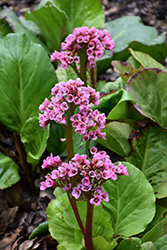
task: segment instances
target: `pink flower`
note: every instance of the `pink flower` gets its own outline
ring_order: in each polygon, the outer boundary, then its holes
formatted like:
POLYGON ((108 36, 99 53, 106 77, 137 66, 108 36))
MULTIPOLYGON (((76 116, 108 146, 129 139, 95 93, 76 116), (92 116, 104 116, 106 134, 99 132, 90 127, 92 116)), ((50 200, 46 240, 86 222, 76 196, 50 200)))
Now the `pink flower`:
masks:
POLYGON ((99 206, 102 200, 100 196, 96 196, 96 197, 90 199, 90 203, 93 205, 96 204, 94 205, 99 206))
MULTIPOLYGON (((99 30, 94 27, 93 26, 90 30, 89 27, 85 26, 86 27, 80 27, 76 28, 73 30, 73 34, 68 35, 65 40, 66 41, 61 43, 61 52, 54 51, 50 58, 51 61, 58 60, 60 61, 61 65, 64 69, 67 69, 69 64, 76 64, 74 63, 80 64, 80 55, 83 53, 82 50, 86 51, 88 64, 86 65, 90 68, 95 68, 96 66, 95 58, 101 58, 103 54, 105 49, 113 51, 114 46, 115 48, 114 42, 109 33, 107 30, 99 30)), ((79 71, 79 66, 74 65, 78 68, 79 71)))
POLYGON ((45 165, 53 168, 52 174, 46 174, 46 180, 41 182, 40 190, 45 190, 46 188, 58 186, 63 188, 66 192, 70 192, 73 197, 77 199, 81 196, 92 197, 89 202, 93 205, 100 205, 102 200, 108 202, 109 200, 107 192, 102 192, 105 190, 100 185, 109 179, 116 180, 118 175, 128 175, 127 168, 123 166, 123 165, 120 161, 118 165, 114 165, 111 161, 109 155, 104 151, 98 151, 96 147, 92 147, 90 151, 92 155, 88 160, 86 154, 80 155, 76 153, 69 163, 62 162, 59 156, 53 156, 52 154, 44 161, 43 165, 45 165))
POLYGON ((79 188, 75 187, 74 187, 71 194, 72 194, 73 198, 74 196, 76 200, 77 199, 79 198, 81 194, 81 190, 79 188))

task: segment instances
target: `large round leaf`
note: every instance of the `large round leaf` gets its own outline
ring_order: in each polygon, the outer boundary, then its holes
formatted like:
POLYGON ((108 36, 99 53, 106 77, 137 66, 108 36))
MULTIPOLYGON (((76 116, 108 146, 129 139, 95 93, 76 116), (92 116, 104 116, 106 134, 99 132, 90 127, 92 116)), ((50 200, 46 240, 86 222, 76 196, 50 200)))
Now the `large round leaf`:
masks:
POLYGON ((73 29, 77 27, 87 26, 90 27, 95 26, 93 27, 98 27, 104 23, 105 16, 104 15, 104 10, 102 9, 102 5, 100 1, 98 0, 84 0, 80 1, 76 0, 51 0, 54 2, 58 5, 58 7, 66 13, 69 19, 72 29, 73 29))
POLYGON ((39 110, 39 106, 43 101, 50 94, 50 90, 56 82, 56 77, 54 69, 50 62, 48 57, 41 45, 31 42, 25 34, 19 33, 14 34, 10 34, 6 36, 1 40, 0 45, 0 114, 0 118, 1 122, 11 130, 16 133, 20 133, 20 129, 28 118, 34 116, 38 116, 39 110))
POLYGON ((68 206, 69 202, 66 192, 65 194, 59 195, 56 199, 51 201, 47 209, 47 213, 49 225, 49 230, 51 234, 52 237, 57 240, 59 244, 64 246, 65 248, 66 249, 71 250, 76 249, 74 250, 78 250, 82 249, 83 245, 75 240, 74 233, 76 229, 73 228, 66 224, 63 218, 63 210, 68 206))
POLYGON ((32 21, 38 26, 42 33, 46 41, 47 45, 51 50, 55 50, 59 51, 61 43, 62 38, 67 35, 68 25, 68 19, 64 11, 62 11, 53 4, 49 2, 48 1, 45 5, 37 10, 31 11, 33 12, 28 11, 26 12, 25 17, 27 20, 31 20, 32 21))
POLYGON ((46 148, 47 144, 47 140, 49 136, 49 126, 44 130, 43 128, 39 126, 39 118, 37 117, 34 117, 30 118, 26 121, 21 130, 21 135, 20 133, 22 143, 24 144, 27 154, 27 162, 32 164, 33 165, 37 165, 42 155, 46 148))
POLYGON ((164 127, 167 127, 167 93, 166 88, 167 90, 167 72, 159 69, 149 68, 151 69, 143 69, 135 73, 128 81, 127 89, 132 97, 136 102, 135 106, 137 110, 146 116, 159 123, 164 127))
MULTIPOLYGON (((101 235, 102 236, 109 242, 111 242, 111 236, 113 235, 113 231, 110 219, 110 216, 103 210, 101 206, 94 206, 93 217, 93 221, 92 234, 93 238, 97 238, 96 237, 101 235)), ((79 225, 78 224, 71 206, 69 205, 66 209, 63 214, 65 222, 72 227, 79 229, 79 225)), ((86 222, 87 207, 87 203, 85 202, 77 202, 77 205, 80 216, 84 226, 85 226, 86 222)))
MULTIPOLYGON (((46 52, 50 53, 48 48, 39 38, 39 32, 37 36, 37 34, 35 34, 36 28, 38 31, 38 27, 33 23, 31 23, 31 26, 33 26, 32 31, 28 29, 29 28, 24 25, 25 23, 25 19, 21 18, 18 17, 11 9, 7 8, 4 8, 0 13, 0 19, 3 18, 8 22, 14 33, 15 32, 23 32, 28 36, 30 40, 36 43, 40 44, 45 48, 46 52)), ((13 32, 9 30, 8 33, 13 32)))
POLYGON ((148 54, 138 51, 134 51, 131 49, 129 49, 130 52, 135 59, 145 68, 158 68, 166 71, 167 70, 163 65, 158 62, 148 54))
POLYGON ((11 187, 12 185, 16 183, 20 180, 19 169, 18 165, 10 158, 5 155, 4 154, 0 152, 0 189, 3 189, 11 187))
POLYGON ((109 180, 103 185, 109 196, 109 203, 103 202, 103 205, 105 209, 109 214, 111 218, 114 231, 114 234, 122 235, 127 236, 131 236, 137 234, 145 229, 147 224, 153 219, 155 211, 155 197, 151 186, 146 179, 143 173, 138 169, 129 163, 123 162, 123 165, 127 167, 128 169, 129 176, 119 176, 117 181, 112 181, 114 180, 109 180))
POLYGON ((139 138, 134 138, 133 142, 132 143, 133 150, 130 154, 126 159, 129 162, 137 167, 144 173, 146 177, 153 187, 157 198, 167 197, 167 174, 166 170, 167 162, 167 132, 163 129, 160 127, 156 125, 152 126, 151 126, 144 130, 142 136, 139 138))
POLYGON ((105 147, 118 154, 122 156, 127 156, 131 149, 128 139, 130 133, 133 128, 128 124, 119 122, 111 122, 107 124, 103 130, 103 132, 106 132, 106 140, 102 139, 98 139, 97 142, 105 147))
POLYGON ((167 220, 165 220, 159 223, 147 233, 143 236, 142 241, 143 242, 152 241, 154 244, 157 250, 165 250, 167 249, 166 245, 167 247, 167 220))
POLYGON ((153 58, 160 62, 164 60, 167 54, 166 37, 165 33, 158 36, 158 32, 155 28, 142 24, 141 19, 136 16, 125 16, 117 19, 113 21, 105 23, 100 29, 107 29, 110 33, 115 43, 114 54, 111 58, 111 53, 107 51, 103 57, 97 62, 98 68, 98 72, 99 74, 103 72, 108 68, 111 67, 111 60, 117 60, 126 61, 130 55, 128 48, 132 48, 134 50, 139 50, 146 53, 150 54, 153 58))

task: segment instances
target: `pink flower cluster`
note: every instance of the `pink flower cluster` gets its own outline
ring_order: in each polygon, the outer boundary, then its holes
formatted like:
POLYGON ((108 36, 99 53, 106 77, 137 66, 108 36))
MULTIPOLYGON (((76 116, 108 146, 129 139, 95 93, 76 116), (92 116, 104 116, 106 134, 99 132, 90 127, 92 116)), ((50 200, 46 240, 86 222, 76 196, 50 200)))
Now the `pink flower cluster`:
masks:
POLYGON ((94 27, 93 26, 90 30, 89 27, 84 26, 86 27, 80 27, 76 28, 73 30, 73 34, 68 35, 65 40, 66 41, 61 43, 61 52, 54 51, 50 58, 51 61, 58 60, 61 62, 61 66, 65 69, 67 69, 69 64, 76 63, 80 64, 80 51, 83 49, 85 52, 86 50, 88 66, 90 68, 94 68, 96 65, 95 60, 96 58, 100 59, 101 58, 103 54, 105 49, 113 51, 114 46, 114 41, 107 30, 99 30, 94 27))
POLYGON ((53 169, 52 173, 46 176, 46 180, 41 182, 40 190, 44 190, 49 187, 57 187, 57 186, 61 187, 66 191, 71 193, 71 195, 77 199, 82 195, 90 198, 90 203, 92 204, 99 205, 103 199, 106 202, 110 201, 107 194, 101 186, 103 183, 109 179, 116 180, 118 175, 128 175, 127 168, 123 166, 120 162, 117 166, 112 163, 109 156, 107 155, 105 151, 97 151, 97 147, 92 147, 90 150, 92 156, 91 160, 87 159, 87 155, 81 155, 77 154, 73 157, 69 163, 62 162, 59 156, 53 157, 52 153, 43 163, 42 168, 51 168, 53 169))
POLYGON ((96 107, 99 103, 100 94, 90 87, 83 87, 84 83, 78 78, 75 80, 70 80, 67 82, 61 82, 55 85, 52 89, 51 93, 53 96, 50 101, 46 98, 44 102, 40 105, 39 110, 44 113, 39 114, 39 120, 40 125, 45 129, 48 124, 50 120, 54 120, 55 122, 63 125, 67 125, 65 112, 71 111, 68 114, 72 123, 72 125, 75 129, 76 133, 83 135, 83 140, 86 141, 90 139, 95 140, 98 138, 105 138, 105 133, 101 133, 101 129, 105 127, 106 118, 104 114, 100 114, 98 110, 92 111, 90 103, 93 103, 96 107), (70 113, 73 108, 73 112, 78 105, 79 109, 78 114, 70 113))

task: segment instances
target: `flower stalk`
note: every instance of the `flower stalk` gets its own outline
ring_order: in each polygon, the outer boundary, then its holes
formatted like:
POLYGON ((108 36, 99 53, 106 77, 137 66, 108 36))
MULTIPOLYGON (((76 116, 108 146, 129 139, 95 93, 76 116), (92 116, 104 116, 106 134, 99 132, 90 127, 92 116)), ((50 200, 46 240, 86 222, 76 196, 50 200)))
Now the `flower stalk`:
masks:
POLYGON ((54 187, 58 186, 67 192, 68 198, 79 226, 84 238, 86 250, 94 250, 93 244, 92 229, 94 205, 99 206, 103 200, 107 202, 109 201, 108 195, 101 186, 108 179, 116 180, 118 175, 128 175, 127 168, 120 163, 116 166, 111 162, 109 155, 104 151, 100 151, 95 147, 90 148, 90 140, 96 140, 99 138, 105 139, 106 134, 100 131, 105 128, 106 118, 104 113, 101 114, 98 109, 92 110, 91 103, 95 106, 99 105, 100 93, 95 91, 97 79, 97 71, 95 59, 100 59, 106 49, 113 51, 114 46, 114 42, 107 30, 99 30, 93 27, 90 30, 89 27, 74 28, 73 34, 68 35, 63 43, 61 43, 61 52, 55 51, 50 58, 53 63, 56 59, 65 70, 70 65, 73 69, 79 78, 65 82, 60 82, 53 87, 51 92, 52 96, 50 101, 46 98, 44 102, 40 105, 39 109, 42 113, 39 114, 39 125, 45 129, 51 119, 62 125, 65 129, 67 153, 67 163, 62 161, 59 156, 50 155, 43 161, 42 168, 49 168, 53 171, 46 176, 46 180, 41 182, 40 190, 44 190, 49 187, 54 187), (74 154, 73 141, 73 131, 82 135, 82 141, 85 141, 85 155, 74 154), (83 199, 87 201, 87 206, 86 225, 84 226, 79 213, 76 200, 83 199), (86 81, 90 81, 89 85, 86 81))

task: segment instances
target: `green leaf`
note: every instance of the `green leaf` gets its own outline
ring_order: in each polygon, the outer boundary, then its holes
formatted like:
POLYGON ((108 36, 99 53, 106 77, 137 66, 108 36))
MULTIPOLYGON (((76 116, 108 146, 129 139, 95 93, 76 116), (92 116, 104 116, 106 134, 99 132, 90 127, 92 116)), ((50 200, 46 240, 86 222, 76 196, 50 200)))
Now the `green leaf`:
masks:
POLYGON ((104 237, 100 236, 99 236, 94 239, 93 240, 94 250, 109 250, 114 249, 117 244, 115 240, 115 243, 114 241, 112 245, 108 242, 106 241, 104 237))
POLYGON ((105 19, 104 10, 102 9, 102 5, 100 1, 98 0, 84 0, 80 1, 76 0, 53 0, 61 10, 63 10, 67 15, 69 19, 72 29, 76 28, 77 27, 87 26, 91 28, 92 26, 97 27, 98 27, 103 24, 105 19))
POLYGON ((59 250, 65 250, 67 249, 63 246, 62 245, 58 245, 57 248, 59 250))
MULTIPOLYGON (((93 238, 95 238, 100 235, 104 237, 106 240, 111 242, 111 236, 113 235, 113 231, 110 219, 110 216, 103 210, 101 206, 94 206, 93 218, 93 222, 92 233, 93 238)), ((79 229, 79 226, 76 219, 73 211, 71 205, 69 205, 65 210, 63 214, 65 222, 72 227, 76 229, 79 229)), ((77 205, 80 216, 84 226, 85 226, 86 222, 86 218, 87 204, 86 202, 77 202, 77 205)))
POLYGON ((66 143, 65 141, 61 141, 61 138, 65 138, 65 131, 62 125, 57 123, 53 121, 51 121, 50 124, 50 134, 49 138, 47 142, 47 150, 55 155, 60 155, 66 148, 66 143))
POLYGON ((58 8, 56 6, 49 2, 47 2, 44 6, 37 10, 31 11, 33 12, 27 11, 25 14, 25 18, 32 21, 38 26, 42 33, 46 41, 47 45, 52 51, 55 50, 59 51, 60 49, 61 40, 67 35, 68 25, 68 19, 65 13, 58 8))
POLYGON ((137 250, 141 249, 141 239, 133 237, 133 238, 126 239, 122 240, 118 247, 117 246, 117 250, 126 250, 124 249, 133 250, 137 250))
POLYGON ((165 130, 158 126, 154 125, 149 127, 144 130, 142 136, 139 138, 134 138, 132 145, 133 150, 130 154, 126 159, 126 160, 134 165, 140 169, 145 175, 148 180, 152 185, 156 194, 156 198, 161 198, 167 196, 167 175, 166 171, 167 159, 167 133, 165 130))
POLYGON ((19 169, 18 165, 10 158, 5 155, 4 154, 0 152, 0 189, 5 189, 10 187, 14 184, 18 182, 20 180, 19 169))
POLYGON ((167 242, 167 229, 166 231, 167 225, 167 220, 164 221, 159 223, 151 230, 143 236, 142 241, 143 242, 152 241, 157 249, 158 250, 166 250, 167 242))
POLYGON ((65 247, 66 249, 71 250, 78 250, 82 249, 82 245, 81 243, 77 243, 74 237, 74 235, 75 229, 71 227, 68 226, 65 222, 62 216, 63 215, 63 211, 68 205, 69 203, 66 192, 65 194, 59 195, 56 199, 51 201, 47 209, 47 213, 49 225, 49 230, 52 237, 57 240, 59 244, 65 247))
POLYGON ((29 239, 30 239, 34 238, 40 234, 44 233, 48 231, 48 221, 46 221, 42 223, 37 226, 32 232, 29 237, 29 239))
POLYGON ((9 34, 3 38, 0 42, 0 94, 0 119, 2 123, 14 132, 19 134, 22 127, 27 119, 34 116, 38 116, 39 110, 39 106, 50 93, 50 89, 53 87, 56 82, 56 77, 54 69, 45 51, 41 45, 31 42, 25 34, 19 33, 9 34))
POLYGON ((163 220, 164 220, 165 214, 164 216, 165 212, 167 212, 166 208, 162 207, 163 206, 156 205, 156 213, 153 219, 147 226, 146 230, 143 232, 142 231, 142 235, 149 231, 150 230, 157 224, 163 220))
POLYGON ((14 12, 8 8, 6 8, 0 12, 0 19, 4 18, 9 24, 13 31, 14 32, 22 32, 26 34, 30 40, 38 44, 40 44, 45 48, 46 52, 49 52, 49 50, 43 42, 39 39, 25 26, 14 12))
POLYGON ((105 96, 100 98, 100 102, 98 106, 97 107, 100 112, 104 112, 106 115, 108 120, 109 119, 117 119, 122 118, 120 119, 126 118, 126 115, 128 110, 128 106, 124 103, 126 107, 124 110, 119 109, 119 107, 121 104, 122 103, 128 101, 131 103, 135 103, 134 101, 127 91, 123 89, 121 89, 113 93, 106 95, 105 96), (118 111, 118 115, 117 113, 118 111))
POLYGON ((129 176, 118 176, 118 179, 116 181, 110 180, 103 184, 104 189, 109 194, 109 203, 103 202, 103 208, 107 211, 111 218, 114 231, 114 234, 117 235, 131 236, 137 234, 141 232, 145 229, 147 224, 153 219, 155 211, 155 197, 151 186, 146 179, 143 173, 138 169, 129 163, 123 162, 123 165, 127 167, 129 176))
POLYGON ((49 138, 49 126, 44 130, 43 128, 39 126, 39 118, 37 117, 33 117, 31 118, 30 118, 26 121, 21 129, 20 136, 21 136, 21 140, 25 147, 27 155, 27 162, 33 165, 37 165, 42 155, 46 148, 47 142, 48 136, 49 138))
POLYGON ((58 82, 64 81, 66 82, 71 79, 75 80, 77 77, 78 79, 78 77, 72 68, 73 67, 68 67, 66 70, 61 67, 59 67, 56 71, 57 79, 58 77, 58 82))
POLYGON ((157 250, 154 244, 152 243, 154 242, 149 241, 147 242, 146 242, 142 244, 141 245, 141 249, 144 250, 157 250))
POLYGON ((131 103, 135 103, 131 96, 130 96, 126 90, 123 89, 118 91, 120 95, 120 98, 115 106, 109 113, 107 117, 108 120, 112 120, 125 119, 130 119, 132 118, 131 115, 128 104, 131 103))
POLYGON ((119 74, 123 80, 123 81, 127 83, 128 79, 136 72, 143 68, 143 66, 138 67, 140 68, 134 69, 130 63, 126 62, 119 61, 113 60, 112 62, 112 66, 113 66, 115 71, 119 73, 119 74))
POLYGON ((97 142, 107 148, 121 156, 127 156, 131 149, 128 139, 130 133, 133 128, 128 124, 119 122, 112 122, 108 123, 102 131, 102 132, 106 132, 106 140, 102 139, 98 139, 97 142))
POLYGON ((107 82, 104 86, 100 91, 101 92, 108 93, 113 90, 116 90, 125 89, 126 85, 126 84, 121 77, 119 77, 115 80, 117 81, 111 82, 107 82))
POLYGON ((130 52, 135 59, 145 68, 158 68, 163 70, 167 70, 163 65, 158 62, 148 54, 138 51, 133 51, 132 49, 128 49, 130 50, 130 52))
POLYGON ((165 58, 167 54, 166 36, 165 32, 164 34, 158 36, 158 32, 155 28, 142 24, 140 18, 136 16, 125 16, 117 19, 113 21, 105 23, 100 29, 107 29, 114 40, 115 44, 114 52, 115 50, 115 54, 111 57, 111 52, 106 52, 104 56, 97 62, 98 70, 98 74, 100 74, 106 70, 106 69, 111 67, 111 60, 115 60, 126 61, 130 55, 128 48, 132 48, 134 50, 138 50, 150 54, 156 61, 162 62, 165 58))
POLYGON ((135 101, 136 103, 135 108, 141 113, 155 121, 161 124, 161 126, 166 127, 167 127, 167 101, 166 103, 167 97, 167 72, 163 71, 159 69, 155 69, 150 68, 152 69, 143 69, 137 72, 130 78, 128 82, 127 89, 130 94, 135 101))
POLYGON ((0 28, 1 38, 8 34, 9 33, 13 32, 12 28, 11 28, 8 23, 5 19, 1 19, 0 17, 0 28))

